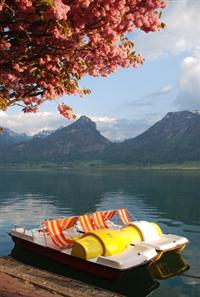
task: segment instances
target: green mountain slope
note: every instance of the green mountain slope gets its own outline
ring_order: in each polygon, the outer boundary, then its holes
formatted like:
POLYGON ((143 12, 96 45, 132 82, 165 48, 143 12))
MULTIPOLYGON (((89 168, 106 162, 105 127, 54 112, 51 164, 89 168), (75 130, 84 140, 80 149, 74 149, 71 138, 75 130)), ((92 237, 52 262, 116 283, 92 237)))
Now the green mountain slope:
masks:
POLYGON ((59 129, 50 135, 44 138, 39 138, 37 137, 30 140, 30 141, 17 144, 7 147, 6 151, 1 149, 0 156, 1 163, 6 163, 19 162, 19 163, 36 161, 41 162, 45 161, 58 162, 66 162, 78 159, 85 158, 88 154, 100 152, 110 145, 110 142, 97 131, 96 124, 87 117, 83 116, 75 122, 65 128, 59 129))
POLYGON ((200 112, 181 111, 183 112, 173 112, 169 113, 161 120, 155 124, 149 129, 137 137, 118 143, 110 143, 96 128, 96 124, 87 117, 83 116, 75 122, 68 126, 57 130, 45 138, 35 137, 28 141, 24 142, 8 144, 0 147, 0 163, 24 163, 43 162, 66 163, 76 161, 84 161, 99 160, 106 164, 121 164, 137 166, 147 166, 157 164, 195 162, 200 161, 200 112))
POLYGON ((197 112, 183 111, 181 112, 173 112, 169 113, 160 121, 155 124, 149 129, 137 137, 112 146, 105 150, 104 154, 102 155, 102 159, 107 163, 119 163, 126 164, 145 165, 167 163, 178 163, 190 161, 200 161, 200 114, 197 112))

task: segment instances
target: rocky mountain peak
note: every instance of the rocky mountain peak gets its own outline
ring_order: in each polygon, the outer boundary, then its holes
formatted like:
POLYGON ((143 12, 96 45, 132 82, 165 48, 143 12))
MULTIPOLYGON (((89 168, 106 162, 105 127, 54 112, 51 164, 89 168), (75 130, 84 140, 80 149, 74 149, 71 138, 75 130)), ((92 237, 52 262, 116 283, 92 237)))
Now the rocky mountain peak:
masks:
POLYGON ((96 129, 96 123, 92 121, 89 117, 85 116, 81 116, 80 118, 75 121, 77 122, 72 123, 70 126, 70 127, 75 128, 91 128, 96 129))
POLYGON ((187 132, 187 133, 191 132, 189 133, 193 134, 197 132, 195 130, 200 128, 200 113, 184 110, 185 111, 171 112, 167 113, 167 114, 162 120, 158 122, 152 127, 151 131, 154 130, 154 131, 158 136, 158 132, 159 133, 163 135, 169 134, 169 136, 175 135, 173 136, 177 137, 176 136, 187 132))
POLYGON ((194 110, 195 111, 184 110, 182 111, 172 112, 168 112, 164 118, 163 117, 163 121, 165 119, 170 119, 170 121, 173 117, 173 119, 177 119, 180 120, 180 118, 184 119, 188 119, 193 118, 200 117, 200 111, 194 110))
POLYGON ((105 148, 111 144, 96 128, 96 124, 92 120, 85 116, 81 116, 78 120, 73 122, 69 125, 63 128, 57 130, 49 135, 47 135, 44 137, 34 137, 29 141, 25 143, 21 143, 10 148, 5 153, 3 152, 2 160, 5 162, 21 162, 22 160, 27 162, 40 161, 66 162, 83 158, 84 159, 91 157, 91 158, 95 158, 96 154, 102 152, 105 148))
POLYGON ((125 141, 120 144, 110 148, 107 150, 104 158, 110 162, 142 164, 146 165, 158 163, 160 164, 165 163, 175 163, 195 161, 200 161, 200 113, 184 110, 185 111, 171 112, 167 113, 165 117, 156 123, 143 133, 134 138, 125 141))

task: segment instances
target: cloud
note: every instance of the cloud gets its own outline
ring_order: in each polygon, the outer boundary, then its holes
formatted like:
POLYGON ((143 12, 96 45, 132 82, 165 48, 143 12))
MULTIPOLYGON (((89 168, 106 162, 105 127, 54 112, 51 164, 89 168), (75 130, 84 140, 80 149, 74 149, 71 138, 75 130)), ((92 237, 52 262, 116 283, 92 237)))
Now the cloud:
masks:
POLYGON ((200 6, 200 1, 183 0, 181 1, 168 1, 168 8, 163 11, 162 21, 166 24, 166 28, 156 33, 139 33, 135 41, 136 43, 136 49, 141 52, 147 60, 160 58, 166 56, 170 54, 175 55, 179 54, 185 51, 198 51, 200 44, 200 40, 198 37, 200 34, 200 20, 199 16, 200 6))
MULTIPOLYGON (((135 41, 138 48, 148 60, 162 58, 169 55, 179 55, 184 53, 185 58, 181 61, 179 76, 178 80, 179 84, 176 98, 173 105, 180 110, 187 109, 200 109, 200 39, 197 37, 200 36, 200 20, 199 16, 200 6, 200 1, 183 0, 181 1, 168 1, 168 8, 163 13, 163 20, 167 27, 163 30, 157 33, 143 34, 144 33, 138 34, 138 39, 135 41)), ((162 96, 162 91, 164 95, 171 91, 170 86, 166 86, 163 90, 154 93, 148 94, 143 98, 162 96)))
POLYGON ((143 102, 140 100, 136 100, 138 101, 129 101, 124 103, 123 106, 124 107, 128 108, 131 107, 141 107, 152 106, 153 104, 153 102, 143 102))
POLYGON ((112 123, 116 122, 116 119, 114 118, 106 117, 105 115, 105 117, 89 116, 91 120, 97 123, 98 124, 111 124, 112 126, 112 123))
POLYGON ((183 60, 181 64, 179 83, 179 91, 177 97, 175 101, 175 105, 179 107, 179 109, 200 109, 200 58, 194 57, 189 56, 184 59, 183 60))
POLYGON ((159 90, 155 92, 150 93, 145 95, 143 98, 150 98, 154 97, 153 98, 162 96, 166 95, 172 91, 172 86, 170 85, 166 85, 159 90))
POLYGON ((110 123, 100 122, 97 121, 97 127, 105 137, 111 140, 116 141, 121 141, 130 138, 132 138, 142 133, 146 130, 158 120, 160 119, 160 115, 153 113, 145 115, 145 117, 139 117, 131 120, 127 119, 116 119, 110 123))
MULTIPOLYGON (((18 133, 25 133, 29 135, 33 135, 43 130, 54 130, 62 126, 66 126, 72 123, 72 121, 68 121, 64 118, 60 116, 55 112, 41 112, 34 114, 24 114, 20 112, 12 114, 1 112, 0 115, 0 126, 10 129, 18 133)), ((91 120, 95 121, 97 125, 97 129, 107 138, 114 141, 120 141, 125 139, 134 137, 143 132, 153 124, 157 120, 158 116, 157 114, 150 114, 148 115, 135 117, 135 118, 131 120, 127 119, 118 119, 111 117, 105 116, 101 116, 87 115, 91 120)))
POLYGON ((40 112, 33 114, 34 113, 25 114, 21 112, 15 112, 14 114, 8 113, 1 113, 0 116, 0 125, 4 127, 9 128, 14 131, 18 133, 26 133, 29 135, 33 135, 43 130, 53 130, 58 128, 61 126, 65 126, 71 123, 71 122, 67 120, 63 117, 58 115, 58 113, 54 112, 40 112))
POLYGON ((1 110, 0 111, 0 119, 5 118, 7 116, 5 112, 1 110))
POLYGON ((145 95, 140 99, 138 100, 128 101, 123 104, 122 104, 121 108, 139 107, 148 107, 153 106, 155 101, 150 100, 152 101, 151 102, 147 101, 144 101, 144 99, 149 98, 153 99, 161 97, 165 95, 166 95, 172 91, 172 86, 168 84, 169 85, 166 85, 159 90, 145 95))

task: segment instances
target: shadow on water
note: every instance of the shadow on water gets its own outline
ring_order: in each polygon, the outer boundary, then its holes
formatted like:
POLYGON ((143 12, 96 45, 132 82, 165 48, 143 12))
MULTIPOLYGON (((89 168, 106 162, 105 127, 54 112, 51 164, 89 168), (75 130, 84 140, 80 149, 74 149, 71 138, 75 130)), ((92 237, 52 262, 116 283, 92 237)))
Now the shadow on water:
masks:
POLYGON ((52 260, 50 261, 46 258, 40 256, 34 253, 21 248, 20 249, 16 245, 12 251, 11 256, 15 259, 26 264, 58 274, 98 287, 117 293, 121 294, 125 296, 130 297, 134 296, 141 297, 149 296, 150 293, 159 287, 159 283, 156 279, 163 279, 171 277, 189 269, 189 267, 186 262, 182 259, 180 255, 176 254, 169 253, 164 255, 158 262, 149 266, 143 266, 132 269, 122 273, 121 277, 117 280, 113 281, 108 280, 99 278, 87 273, 83 273, 60 264, 52 260))

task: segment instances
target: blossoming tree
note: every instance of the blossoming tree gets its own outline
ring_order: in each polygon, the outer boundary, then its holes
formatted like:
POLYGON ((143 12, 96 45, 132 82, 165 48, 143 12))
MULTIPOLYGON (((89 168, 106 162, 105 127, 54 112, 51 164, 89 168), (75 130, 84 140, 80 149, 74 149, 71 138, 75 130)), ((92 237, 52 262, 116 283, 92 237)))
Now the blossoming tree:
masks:
MULTIPOLYGON (((65 94, 72 95, 80 94, 81 96, 90 92, 90 90, 79 88, 79 81, 84 75, 99 76, 106 76, 122 67, 137 66, 143 63, 143 57, 133 51, 134 43, 125 37, 128 32, 132 32, 137 28, 147 32, 160 30, 164 26, 160 19, 161 11, 166 5, 165 0, 0 0, 0 109, 5 110, 9 107, 15 105, 21 106, 24 112, 37 112, 39 106, 47 100, 53 100, 65 94)), ((73 118, 72 109, 63 103, 58 105, 59 112, 67 118, 73 118)))

